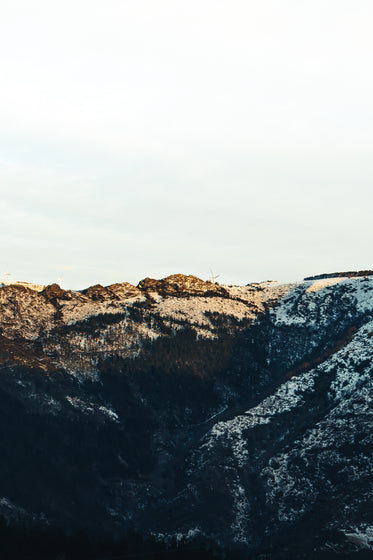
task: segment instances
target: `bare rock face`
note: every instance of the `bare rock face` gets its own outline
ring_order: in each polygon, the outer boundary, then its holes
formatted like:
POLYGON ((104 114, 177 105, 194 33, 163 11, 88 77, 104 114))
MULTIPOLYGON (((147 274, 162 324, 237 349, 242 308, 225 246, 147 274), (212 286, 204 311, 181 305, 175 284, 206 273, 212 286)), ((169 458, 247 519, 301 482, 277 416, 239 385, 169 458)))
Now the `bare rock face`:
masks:
POLYGON ((138 283, 138 288, 146 292, 156 292, 163 296, 170 296, 183 297, 200 295, 198 296, 211 296, 218 295, 223 297, 227 295, 226 289, 219 285, 212 282, 206 282, 195 276, 191 275, 175 274, 160 280, 146 278, 138 283))
POLYGON ((99 284, 95 284, 97 285, 92 286, 87 289, 82 291, 82 293, 94 301, 104 301, 108 299, 113 296, 113 295, 109 289, 104 287, 99 284))
POLYGON ((141 297, 141 291, 135 286, 126 282, 121 283, 117 283, 109 285, 108 288, 112 294, 116 296, 120 299, 124 299, 136 297, 141 297))
POLYGON ((114 300, 125 300, 129 298, 137 297, 141 295, 141 291, 137 288, 129 283, 125 282, 113 284, 105 287, 99 284, 97 284, 86 289, 80 292, 89 298, 93 301, 101 302, 105 301, 114 300))
POLYGON ((72 297, 71 293, 67 291, 62 289, 58 284, 54 283, 55 284, 49 285, 40 293, 45 297, 46 300, 50 302, 55 303, 59 300, 68 300, 72 298, 72 297))

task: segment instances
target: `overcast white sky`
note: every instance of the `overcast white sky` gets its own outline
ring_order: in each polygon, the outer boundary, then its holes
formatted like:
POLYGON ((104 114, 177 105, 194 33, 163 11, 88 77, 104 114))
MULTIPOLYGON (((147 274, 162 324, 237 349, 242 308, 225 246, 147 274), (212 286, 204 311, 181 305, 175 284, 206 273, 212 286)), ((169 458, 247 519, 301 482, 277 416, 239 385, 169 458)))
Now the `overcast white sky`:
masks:
POLYGON ((210 266, 223 283, 245 283, 269 279, 294 280, 309 274, 372 267, 373 149, 373 3, 369 0, 68 0, 0 0, 0 151, 1 273, 8 269, 12 279, 50 283, 63 276, 63 287, 82 288, 94 283, 135 282, 146 276, 163 277, 176 271, 208 278, 210 266))

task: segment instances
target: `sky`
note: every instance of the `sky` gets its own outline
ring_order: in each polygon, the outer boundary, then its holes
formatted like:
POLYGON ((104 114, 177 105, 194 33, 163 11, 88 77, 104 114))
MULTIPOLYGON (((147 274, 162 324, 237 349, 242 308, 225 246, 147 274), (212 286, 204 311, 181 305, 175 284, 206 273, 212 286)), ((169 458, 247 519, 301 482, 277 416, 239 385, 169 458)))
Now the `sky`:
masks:
POLYGON ((0 267, 14 279, 46 284, 59 281, 63 287, 81 289, 90 285, 126 281, 136 283, 146 276, 161 278, 174 273, 194 274, 207 280, 211 268, 221 283, 240 284, 271 279, 288 281, 323 272, 372 268, 373 150, 373 33, 373 3, 369 0, 69 0, 0 0, 0 267))

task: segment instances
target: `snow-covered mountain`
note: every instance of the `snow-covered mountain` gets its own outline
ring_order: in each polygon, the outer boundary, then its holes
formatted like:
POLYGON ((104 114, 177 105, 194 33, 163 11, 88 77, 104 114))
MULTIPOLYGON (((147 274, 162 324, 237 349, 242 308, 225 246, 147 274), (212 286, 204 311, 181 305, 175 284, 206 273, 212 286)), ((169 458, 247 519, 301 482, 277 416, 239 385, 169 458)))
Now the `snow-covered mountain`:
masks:
POLYGON ((28 524, 117 537, 132 528, 159 541, 188 546, 196 542, 214 543, 223 549, 282 558, 373 553, 373 277, 368 270, 360 275, 355 273, 324 275, 291 285, 268 282, 243 286, 224 286, 177 274, 161 280, 145 279, 137 287, 124 283, 104 287, 97 285, 80 292, 63 290, 57 285, 41 287, 23 282, 0 287, 0 404, 2 444, 0 467, 0 515, 12 525, 28 524))

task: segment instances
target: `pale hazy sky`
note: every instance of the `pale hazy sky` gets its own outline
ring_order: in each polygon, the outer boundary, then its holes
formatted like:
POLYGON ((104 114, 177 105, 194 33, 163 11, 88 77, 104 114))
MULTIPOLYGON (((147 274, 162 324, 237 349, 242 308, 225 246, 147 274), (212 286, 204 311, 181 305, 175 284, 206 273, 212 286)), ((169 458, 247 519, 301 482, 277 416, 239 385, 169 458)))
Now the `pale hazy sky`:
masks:
POLYGON ((210 266, 223 283, 245 283, 269 279, 294 280, 312 273, 372 267, 373 151, 373 3, 369 0, 63 0, 0 0, 0 151, 1 273, 8 268, 12 279, 50 283, 63 276, 63 287, 82 288, 94 283, 107 284, 124 280, 136 283, 145 276, 163 277, 176 271, 208 278, 210 266))

